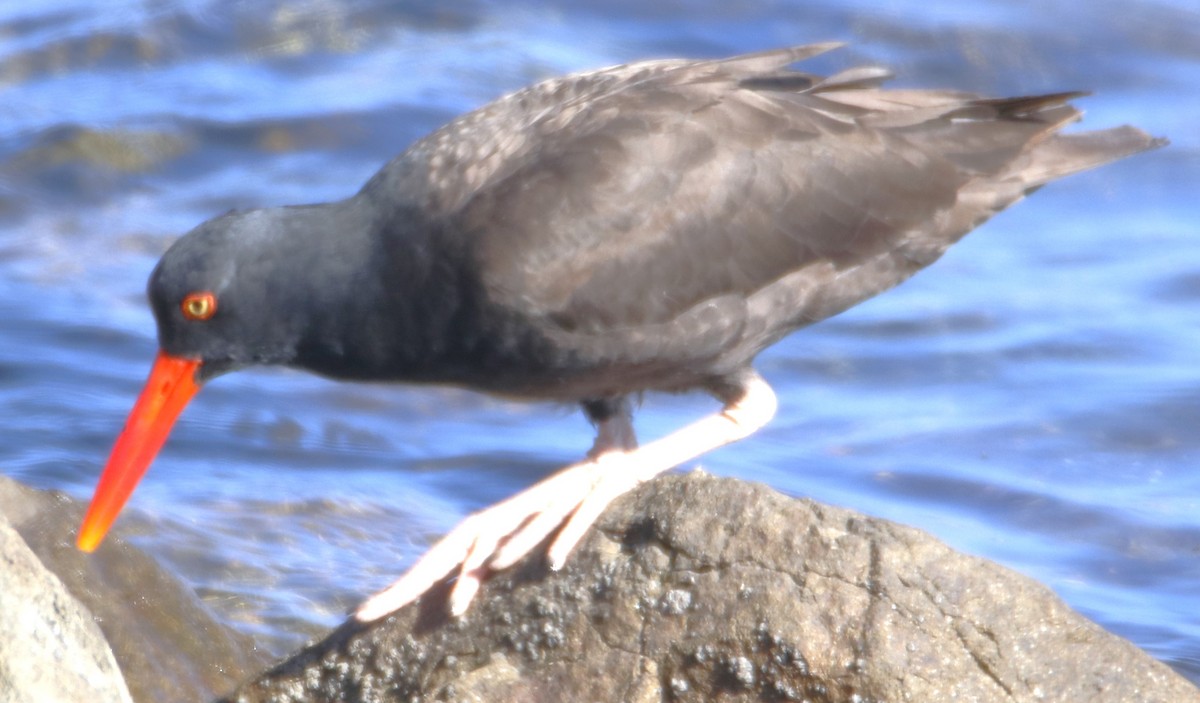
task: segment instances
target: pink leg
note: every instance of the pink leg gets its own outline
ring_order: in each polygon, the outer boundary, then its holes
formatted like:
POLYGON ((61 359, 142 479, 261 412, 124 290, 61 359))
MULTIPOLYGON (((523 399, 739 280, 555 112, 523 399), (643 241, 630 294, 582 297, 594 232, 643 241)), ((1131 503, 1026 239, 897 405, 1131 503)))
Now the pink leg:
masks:
POLYGON ((637 448, 638 444, 635 432, 632 423, 632 414, 627 398, 619 401, 618 411, 612 415, 596 423, 597 434, 593 447, 588 453, 588 458, 594 459, 610 451, 629 451, 637 448))
MULTIPOLYGON (((740 395, 728 401, 723 410, 639 448, 624 448, 632 442, 632 429, 600 423, 594 457, 563 470, 507 500, 468 517, 426 553, 402 578, 361 605, 356 612, 357 619, 367 623, 389 614, 420 597, 427 589, 453 571, 459 572, 448 603, 453 616, 464 614, 487 574, 513 565, 562 525, 548 548, 549 565, 556 571, 596 519, 615 498, 663 472, 707 452, 752 434, 772 419, 778 403, 772 389, 755 373, 740 379, 740 395)), ((621 413, 605 421, 620 422, 621 413)))

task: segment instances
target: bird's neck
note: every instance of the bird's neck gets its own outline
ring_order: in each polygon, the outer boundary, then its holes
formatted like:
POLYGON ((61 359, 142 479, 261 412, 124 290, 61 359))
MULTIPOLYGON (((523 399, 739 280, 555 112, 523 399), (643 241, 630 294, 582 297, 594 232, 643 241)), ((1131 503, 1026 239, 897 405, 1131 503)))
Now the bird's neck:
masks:
POLYGON ((302 233, 310 242, 298 243, 312 259, 305 293, 311 301, 292 365, 334 378, 409 381, 438 380, 437 371, 454 354, 454 330, 465 303, 453 259, 437 249, 445 244, 429 224, 420 220, 417 209, 393 203, 385 208, 361 195, 343 201, 305 207, 306 224, 302 233))

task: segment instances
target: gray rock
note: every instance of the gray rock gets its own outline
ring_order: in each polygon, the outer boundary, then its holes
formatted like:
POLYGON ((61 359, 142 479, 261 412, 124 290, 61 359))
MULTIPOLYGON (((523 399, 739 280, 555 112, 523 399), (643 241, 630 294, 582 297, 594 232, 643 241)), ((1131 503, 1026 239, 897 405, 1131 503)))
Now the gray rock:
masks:
MULTIPOLYGON (((123 540, 121 524, 94 554, 83 554, 73 546, 74 535, 82 516, 82 507, 61 493, 34 490, 0 475, 0 516, 6 517, 43 565, 59 578, 71 594, 89 610, 110 645, 134 701, 142 703, 205 701, 228 691, 267 664, 270 658, 248 639, 215 620, 189 589, 146 554, 123 540)), ((90 699, 64 697, 41 699, 69 701, 90 699)))
POLYGON ((522 701, 793 701, 826 702, 1051 701, 1178 702, 1200 700, 1200 692, 1171 669, 1078 615, 1044 587, 992 563, 957 553, 920 531, 804 500, 792 500, 764 487, 695 474, 655 480, 614 504, 560 573, 549 573, 536 558, 490 580, 465 618, 448 622, 443 615, 445 584, 417 604, 367 628, 348 624, 241 688, 229 701, 522 701))
POLYGON ((0 515, 0 666, 0 703, 42 703, 48 701, 89 701, 97 703, 130 703, 131 699, 108 644, 85 608, 69 594, 61 581, 46 569, 6 520, 0 515))

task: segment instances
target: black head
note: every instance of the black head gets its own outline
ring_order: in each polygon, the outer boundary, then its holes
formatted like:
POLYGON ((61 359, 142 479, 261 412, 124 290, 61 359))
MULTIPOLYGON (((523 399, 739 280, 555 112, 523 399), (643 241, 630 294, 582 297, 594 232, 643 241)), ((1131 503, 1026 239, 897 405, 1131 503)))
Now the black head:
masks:
POLYGON ((311 263, 305 244, 314 225, 311 208, 282 208, 229 213, 205 222, 181 238, 164 255, 149 279, 148 294, 157 322, 160 347, 168 354, 202 361, 196 380, 203 381, 225 372, 252 365, 291 363, 310 328, 311 288, 307 268, 311 263))
POLYGON ((347 334, 363 317, 354 311, 352 292, 362 288, 362 280, 377 279, 366 262, 371 260, 370 210, 351 200, 328 204, 230 213, 206 222, 182 238, 166 252, 150 277, 148 293, 157 322, 161 347, 146 383, 113 450, 79 533, 78 546, 87 552, 96 549, 168 435, 173 423, 204 381, 225 372, 254 364, 293 364, 312 367, 314 358, 348 364, 345 349, 355 348, 347 334))

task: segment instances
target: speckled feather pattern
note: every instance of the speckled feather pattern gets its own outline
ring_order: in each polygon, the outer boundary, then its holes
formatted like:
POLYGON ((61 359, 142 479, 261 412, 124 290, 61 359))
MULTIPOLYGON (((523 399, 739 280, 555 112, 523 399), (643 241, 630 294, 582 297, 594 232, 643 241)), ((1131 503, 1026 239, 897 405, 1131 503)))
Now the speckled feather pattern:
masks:
POLYGON ((978 224, 1048 180, 1144 149, 1152 142, 1136 129, 1109 130, 1071 158, 1057 130, 1080 116, 1066 101, 1078 93, 995 101, 959 91, 883 89, 888 71, 866 66, 828 78, 787 70, 790 64, 835 46, 815 45, 717 61, 652 61, 554 79, 507 96, 438 130, 391 163, 367 188, 402 187, 468 246, 487 303, 512 315, 561 353, 561 393, 622 393, 644 387, 685 387, 744 368, 760 350, 794 329, 831 316, 908 278, 978 224), (597 388, 579 374, 605 377, 597 388))

